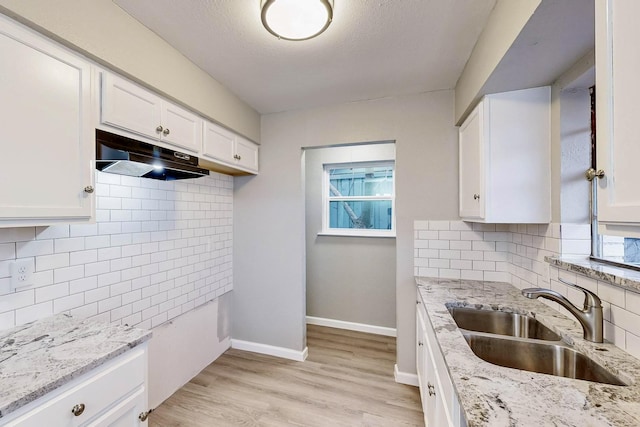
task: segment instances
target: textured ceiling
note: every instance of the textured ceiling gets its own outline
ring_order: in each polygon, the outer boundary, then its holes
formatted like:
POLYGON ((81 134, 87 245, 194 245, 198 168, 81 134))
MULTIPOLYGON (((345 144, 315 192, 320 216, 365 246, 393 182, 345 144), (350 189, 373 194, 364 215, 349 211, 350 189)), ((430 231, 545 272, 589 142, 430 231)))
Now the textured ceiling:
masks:
POLYGON ((301 42, 278 40, 265 30, 260 21, 259 0, 113 0, 121 7, 261 113, 268 113, 404 94, 453 88, 494 5, 496 0, 335 0, 334 19, 328 30, 317 38, 301 42))

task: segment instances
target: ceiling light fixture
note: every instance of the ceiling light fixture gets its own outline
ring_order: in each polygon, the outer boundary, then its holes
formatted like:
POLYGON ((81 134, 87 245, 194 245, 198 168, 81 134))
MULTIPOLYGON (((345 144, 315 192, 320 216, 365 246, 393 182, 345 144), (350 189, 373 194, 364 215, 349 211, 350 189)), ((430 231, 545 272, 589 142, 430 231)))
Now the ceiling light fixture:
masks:
POLYGON ((315 37, 325 31, 332 21, 333 13, 333 0, 262 0, 261 11, 261 17, 264 27, 271 33, 280 39, 296 41, 306 40, 315 37))

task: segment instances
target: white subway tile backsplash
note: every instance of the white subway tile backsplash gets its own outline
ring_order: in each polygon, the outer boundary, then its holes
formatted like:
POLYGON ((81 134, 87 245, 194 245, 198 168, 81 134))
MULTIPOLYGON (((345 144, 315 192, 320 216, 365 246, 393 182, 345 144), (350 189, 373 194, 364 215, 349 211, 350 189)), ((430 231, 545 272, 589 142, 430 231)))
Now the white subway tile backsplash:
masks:
MULTIPOLYGON (((625 290, 620 288, 598 280, 598 289, 597 293, 600 298, 609 302, 610 303, 623 308, 625 307, 625 290)), ((638 325, 640 330, 640 323, 639 325, 638 325)))
POLYGON ((0 260, 12 260, 16 258, 16 243, 11 242, 13 243, 6 243, 0 244, 0 260))
POLYGON ((429 230, 449 230, 450 228, 450 221, 429 221, 429 230))
POLYGON ((633 332, 626 331, 625 338, 625 342, 626 346, 625 348, 630 354, 639 359, 640 359, 640 335, 632 333, 633 332))
POLYGON ((93 289, 97 288, 97 276, 91 276, 80 279, 73 280, 69 282, 69 293, 73 294, 87 291, 93 289))
POLYGON ((98 288, 87 291, 84 293, 85 297, 85 304, 89 304, 101 301, 109 298, 109 287, 101 287, 103 288, 98 288))
POLYGON ((438 233, 438 237, 440 240, 444 240, 455 241, 460 240, 461 235, 460 231, 439 231, 438 233))
POLYGON ((609 321, 605 320, 604 323, 604 329, 603 333, 604 339, 615 344, 617 346, 624 349, 626 346, 626 331, 622 328, 613 324, 609 321))
POLYGON ((55 225, 57 226, 40 227, 36 227, 35 234, 35 238, 38 240, 56 239, 65 238, 69 237, 70 229, 69 225, 55 225))
POLYGON ((16 242, 16 258, 36 257, 35 256, 52 254, 54 245, 53 244, 53 240, 31 240, 33 241, 21 242, 16 242))
POLYGON ((59 313, 68 311, 72 309, 77 308, 83 305, 85 301, 85 297, 83 293, 79 293, 56 299, 52 302, 54 303, 53 307, 54 313, 59 313))
POLYGON ((38 303, 64 297, 69 295, 69 282, 65 282, 59 284, 41 287, 35 290, 35 302, 38 303))
MULTIPOLYGON (((69 265, 76 265, 87 264, 97 262, 98 258, 96 248, 91 250, 87 250, 74 252, 69 253, 69 265)), ((66 254, 58 254, 61 255, 68 255, 66 254)))
POLYGON ((80 265, 78 266, 74 266, 54 269, 54 283, 58 283, 66 281, 70 281, 76 279, 83 278, 85 271, 84 265, 80 265))
POLYGON ((21 325, 54 314, 53 309, 53 301, 47 301, 42 303, 30 305, 23 308, 17 309, 15 312, 15 320, 17 325, 21 325))
MULTIPOLYGON (((626 290, 625 293, 625 308, 633 313, 640 315, 640 294, 632 291, 626 290)), ((640 336, 640 331, 639 334, 640 336)))
POLYGON ((26 241, 35 240, 35 227, 25 227, 23 228, 8 228, 0 229, 0 243, 12 243, 26 241))
POLYGON ((85 250, 85 238, 81 237, 76 237, 74 238, 63 238, 55 239, 54 243, 55 253, 65 253, 74 251, 85 250))
MULTIPOLYGON (((210 177, 199 178, 196 183, 170 183, 96 172, 97 224, 0 229, 0 281, 9 279, 11 261, 21 256, 35 257, 34 285, 15 292, 8 288, 0 300, 0 328, 10 327, 60 311, 69 312, 74 315, 145 327, 151 327, 196 307, 232 289, 232 267, 231 260, 233 189, 232 177, 213 173, 210 177)), ((435 236, 445 224, 435 222, 435 236)), ((424 221, 419 228, 428 231, 430 222, 424 221)), ((437 248, 431 255, 438 256, 437 248)))

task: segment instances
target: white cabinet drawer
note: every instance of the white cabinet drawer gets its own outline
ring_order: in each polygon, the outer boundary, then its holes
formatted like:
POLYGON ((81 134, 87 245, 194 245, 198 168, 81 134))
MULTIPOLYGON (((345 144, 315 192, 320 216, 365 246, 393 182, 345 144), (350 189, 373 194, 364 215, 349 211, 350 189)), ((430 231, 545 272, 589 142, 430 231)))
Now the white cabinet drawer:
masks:
POLYGON ((83 425, 121 398, 128 395, 137 388, 144 388, 146 373, 146 359, 144 349, 134 349, 93 372, 76 385, 61 392, 54 396, 48 395, 32 403, 35 408, 4 425, 12 427, 74 427, 83 425), (73 407, 80 404, 84 404, 84 411, 76 417, 72 412, 73 407))
POLYGON ((145 411, 146 400, 144 387, 141 387, 131 395, 91 423, 86 427, 138 427, 147 425, 147 419, 143 423, 139 418, 140 413, 145 411))

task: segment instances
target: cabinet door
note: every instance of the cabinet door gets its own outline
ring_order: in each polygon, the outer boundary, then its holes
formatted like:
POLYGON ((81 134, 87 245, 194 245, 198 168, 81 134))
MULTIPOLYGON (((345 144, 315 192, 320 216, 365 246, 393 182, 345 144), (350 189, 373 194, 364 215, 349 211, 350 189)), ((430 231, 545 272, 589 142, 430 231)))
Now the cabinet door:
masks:
POLYGON ((101 119, 102 123, 127 130, 154 139, 159 139, 162 131, 158 130, 161 125, 161 99, 150 92, 128 81, 110 73, 102 73, 102 100, 101 119))
POLYGON ((234 164, 235 146, 236 136, 232 133, 221 127, 212 123, 205 121, 203 136, 203 156, 222 161, 229 164, 234 164))
POLYGON ((640 96, 640 82, 637 77, 640 66, 640 50, 636 44, 640 35, 637 19, 640 14, 640 3, 636 0, 596 0, 596 78, 597 152, 597 167, 605 171, 605 176, 598 181, 598 220, 602 223, 631 223, 640 224, 640 194, 637 183, 637 171, 640 160, 640 146, 637 129, 638 103, 640 96))
POLYGON ((168 102, 162 102, 162 112, 161 123, 163 127, 162 136, 162 140, 173 145, 189 150, 195 153, 199 151, 201 147, 202 137, 202 119, 196 115, 182 108, 168 102))
POLYGON ((237 137, 235 154, 238 156, 237 161, 237 166, 254 171, 258 172, 258 146, 252 142, 246 139, 241 137, 237 137))
POLYGON ((483 110, 484 100, 472 111, 459 130, 459 204, 460 216, 463 218, 484 218, 484 208, 485 202, 483 168, 484 161, 483 144, 483 134, 484 130, 483 117, 483 110))
POLYGON ((92 216, 93 196, 85 192, 83 188, 93 185, 93 162, 95 150, 91 122, 90 83, 90 67, 88 63, 64 49, 0 15, 0 92, 0 116, 2 120, 2 134, 0 138, 3 150, 0 161, 0 226, 40 224, 47 225, 58 219, 81 218, 88 219, 92 216))
POLYGON ((422 306, 418 295, 418 302, 416 316, 416 367, 423 412, 426 426, 434 426, 433 416, 435 412, 435 401, 429 398, 427 371, 427 361, 426 354, 428 353, 425 330, 425 321, 422 306))

